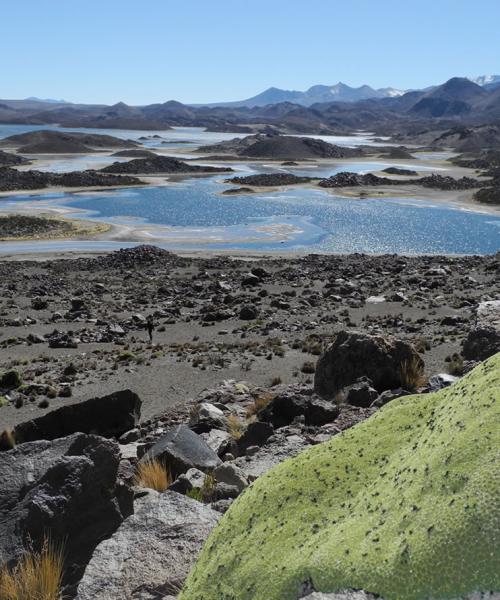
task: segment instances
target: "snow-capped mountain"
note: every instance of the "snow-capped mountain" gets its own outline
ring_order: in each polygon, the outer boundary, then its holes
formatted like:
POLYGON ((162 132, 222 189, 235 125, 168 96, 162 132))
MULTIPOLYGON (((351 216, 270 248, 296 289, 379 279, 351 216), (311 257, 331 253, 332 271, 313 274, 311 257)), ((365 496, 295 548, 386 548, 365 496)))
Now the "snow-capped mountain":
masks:
POLYGON ((483 76, 471 77, 467 78, 476 84, 489 89, 495 88, 500 86, 500 75, 481 75, 483 76))

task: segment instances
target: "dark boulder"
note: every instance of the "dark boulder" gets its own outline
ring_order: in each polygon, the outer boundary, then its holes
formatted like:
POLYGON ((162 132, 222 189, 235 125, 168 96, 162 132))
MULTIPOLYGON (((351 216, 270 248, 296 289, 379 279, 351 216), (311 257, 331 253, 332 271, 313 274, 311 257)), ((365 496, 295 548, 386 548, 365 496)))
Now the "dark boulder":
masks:
POLYGON ((113 441, 83 434, 76 434, 54 441, 40 441, 22 444, 7 452, 0 453, 0 554, 3 562, 12 563, 22 555, 30 539, 35 548, 39 548, 47 534, 55 542, 64 542, 65 552, 65 584, 71 586, 78 581, 96 545, 115 531, 125 517, 133 512, 132 495, 118 494, 116 483, 120 455, 118 445, 113 441))
POLYGON ((466 360, 483 361, 500 351, 500 331, 491 326, 481 325, 470 331, 464 341, 462 353, 466 360))
POLYGON ((323 397, 332 398, 345 387, 353 384, 362 376, 368 377, 373 383, 373 387, 379 392, 389 389, 403 387, 402 372, 406 366, 412 365, 415 369, 423 369, 423 361, 414 348, 410 344, 394 338, 370 335, 364 333, 340 331, 330 346, 317 362, 314 383, 314 390, 323 397))
POLYGON ((252 305, 243 305, 240 310, 239 317, 240 319, 245 320, 253 320, 257 318, 259 313, 258 309, 256 306, 252 305))
POLYGON ((274 397, 258 414, 259 420, 271 423, 275 428, 279 428, 288 425, 297 417, 304 414, 306 403, 306 397, 292 388, 285 390, 274 397))
POLYGON ((149 460, 161 460, 171 469, 174 474, 184 473, 191 468, 196 468, 205 471, 214 469, 222 462, 217 455, 206 443, 202 438, 185 425, 179 425, 172 428, 155 443, 141 459, 142 463, 149 460))
POLYGON ((107 437, 118 437, 135 427, 140 419, 141 401, 137 394, 129 390, 124 390, 102 397, 93 398, 83 402, 62 407, 47 414, 16 426, 14 430, 14 436, 18 443, 44 439, 51 440, 69 435, 76 432, 91 433, 107 437))
POLYGON ((266 441, 274 432, 273 426, 267 422, 256 421, 251 423, 250 423, 242 435, 237 441, 238 454, 243 455, 247 449, 252 446, 262 446, 266 441))
POLYGON ((355 383, 344 388, 344 401, 351 406, 364 407, 370 407, 380 394, 372 386, 372 382, 364 378, 362 378, 355 383))
POLYGON ((324 400, 316 396, 312 396, 307 399, 304 413, 306 425, 314 425, 318 426, 330 423, 338 417, 340 411, 338 406, 330 402, 324 400))

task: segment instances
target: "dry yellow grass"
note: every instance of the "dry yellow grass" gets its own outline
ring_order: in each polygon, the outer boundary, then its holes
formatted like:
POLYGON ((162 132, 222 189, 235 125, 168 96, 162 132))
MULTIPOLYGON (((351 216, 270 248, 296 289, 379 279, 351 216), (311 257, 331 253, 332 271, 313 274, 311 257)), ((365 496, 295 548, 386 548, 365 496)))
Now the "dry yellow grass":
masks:
POLYGON ((11 569, 5 566, 0 570, 0 600, 59 600, 62 579, 64 559, 62 546, 53 543, 46 539, 40 552, 30 551, 11 569))
POLYGON ((145 462, 139 463, 134 481, 137 486, 153 489, 159 492, 165 491, 171 484, 173 480, 170 472, 166 466, 161 461, 155 460, 151 460, 145 462))
POLYGON ((268 405, 274 397, 274 394, 266 392, 257 397, 252 405, 248 406, 246 412, 248 418, 256 414, 268 405))
POLYGON ((227 427, 228 431, 235 441, 241 437, 243 432, 244 424, 237 415, 231 414, 227 420, 227 427))
POLYGON ((413 358, 402 363, 400 367, 400 375, 402 387, 407 390, 412 391, 420 387, 425 385, 427 381, 424 375, 424 372, 422 364, 417 358, 413 358))

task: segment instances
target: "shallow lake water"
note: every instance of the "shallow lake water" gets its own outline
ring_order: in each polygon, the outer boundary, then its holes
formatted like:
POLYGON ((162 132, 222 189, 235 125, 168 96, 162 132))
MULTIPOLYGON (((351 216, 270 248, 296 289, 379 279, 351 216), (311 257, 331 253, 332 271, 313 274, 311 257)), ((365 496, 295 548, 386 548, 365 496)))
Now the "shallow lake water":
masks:
MULTIPOLYGON (((324 252, 487 254, 500 250, 500 217, 469 211, 453 204, 435 203, 421 199, 350 199, 337 197, 325 191, 305 188, 297 188, 279 192, 231 196, 219 194, 229 186, 219 182, 218 177, 194 178, 160 187, 148 187, 90 193, 19 195, 0 200, 0 209, 14 210, 22 204, 45 210, 65 206, 77 218, 93 218, 114 224, 135 227, 156 224, 152 236, 161 239, 166 247, 191 248, 220 248, 264 250, 294 250, 324 252)), ((0 252, 11 252, 15 248, 22 249, 22 243, 1 243, 0 252)), ((49 242, 49 247, 74 247, 74 242, 49 242)))
MULTIPOLYGON (((296 188, 278 192, 231 196, 220 194, 230 186, 221 182, 223 175, 191 178, 157 187, 145 187, 95 192, 49 194, 21 194, 0 198, 0 210, 47 210, 63 208, 75 218, 92 218, 133 229, 141 229, 142 237, 169 248, 214 249, 287 250, 325 252, 486 254, 500 250, 500 217, 472 211, 451 203, 438 203, 421 199, 385 198, 350 199, 338 197, 320 189, 296 188)), ((199 145, 216 143, 242 134, 206 132, 200 128, 177 128, 167 131, 104 130, 87 128, 78 130, 138 140, 152 147, 159 144, 173 153, 181 146, 193 155, 199 145)), ((341 171, 369 172, 381 170, 391 164, 379 160, 365 162, 354 160, 348 164, 322 163, 292 167, 261 163, 228 163, 240 175, 265 172, 287 171, 300 175, 327 177, 341 171)), ((0 253, 41 251, 45 250, 123 247, 135 243, 96 241, 0 242, 0 253)), ((96 156, 51 157, 49 169, 60 171, 86 168, 109 158, 96 156)), ((54 127, 0 125, 0 138, 29 130, 54 127)), ((328 137, 328 141, 345 145, 371 142, 370 134, 365 134, 356 139, 328 137)), ((425 170, 430 168, 417 161, 402 161, 396 166, 425 170)))

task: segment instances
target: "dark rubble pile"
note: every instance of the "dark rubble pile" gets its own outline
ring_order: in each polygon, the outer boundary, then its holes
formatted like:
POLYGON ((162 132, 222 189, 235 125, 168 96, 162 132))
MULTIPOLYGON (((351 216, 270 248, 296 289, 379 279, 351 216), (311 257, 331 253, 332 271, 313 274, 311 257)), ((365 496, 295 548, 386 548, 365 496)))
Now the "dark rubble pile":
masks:
POLYGON ((0 191, 8 191, 41 189, 52 186, 73 187, 107 187, 135 185, 140 184, 140 180, 134 177, 110 175, 105 175, 93 170, 59 173, 43 172, 34 170, 26 171, 19 171, 13 168, 3 167, 0 170, 0 191))

